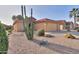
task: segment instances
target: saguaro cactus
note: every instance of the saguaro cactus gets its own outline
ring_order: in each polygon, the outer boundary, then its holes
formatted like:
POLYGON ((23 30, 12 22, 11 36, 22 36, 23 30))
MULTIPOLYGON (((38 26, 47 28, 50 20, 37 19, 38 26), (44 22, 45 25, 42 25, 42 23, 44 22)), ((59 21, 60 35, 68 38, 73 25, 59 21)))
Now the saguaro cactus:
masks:
POLYGON ((24 22, 24 30, 26 35, 28 39, 28 40, 32 40, 33 38, 34 28, 33 30, 34 26, 34 23, 32 21, 32 7, 31 10, 31 18, 28 18, 26 15, 26 7, 24 6, 21 7, 22 9, 21 8, 22 12, 22 16, 25 16, 25 18, 23 22, 24 22), (24 15, 23 13, 24 11, 24 15), (24 9, 23 10, 23 8, 24 8, 24 9))
POLYGON ((2 54, 7 53, 8 47, 8 37, 3 25, 2 25, 0 21, 0 54, 2 54))
POLYGON ((32 8, 31 10, 31 18, 26 18, 26 22, 27 21, 25 25, 26 25, 25 28, 25 30, 28 40, 32 40, 33 38, 34 29, 32 28, 34 28, 34 24, 32 20, 32 8))

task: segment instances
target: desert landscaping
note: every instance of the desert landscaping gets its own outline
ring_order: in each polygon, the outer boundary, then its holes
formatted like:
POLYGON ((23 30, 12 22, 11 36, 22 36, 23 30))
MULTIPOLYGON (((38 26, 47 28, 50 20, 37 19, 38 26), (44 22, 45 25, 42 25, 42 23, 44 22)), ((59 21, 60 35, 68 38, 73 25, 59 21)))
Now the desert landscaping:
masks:
MULTIPOLYGON (((39 13, 39 10, 35 11, 35 9, 34 8, 35 6, 32 8, 29 5, 30 9, 28 10, 30 13, 29 14, 30 16, 26 15, 27 13, 26 11, 27 9, 26 9, 26 5, 21 5, 21 6, 19 6, 21 10, 20 11, 21 11, 21 13, 17 15, 16 14, 15 15, 14 14, 11 16, 11 19, 12 19, 13 23, 11 23, 11 25, 7 25, 1 22, 0 22, 0 54, 79 54, 79 25, 78 22, 79 22, 79 8, 72 8, 72 9, 66 10, 65 11, 63 9, 60 8, 64 12, 59 14, 60 17, 60 14, 61 14, 62 16, 61 15, 62 19, 60 19, 58 18, 58 20, 52 18, 50 18, 53 17, 54 15, 50 13, 52 12, 52 10, 51 10, 51 12, 50 11, 47 11, 45 10, 46 12, 49 12, 47 14, 43 13, 43 12, 39 13), (66 11, 66 12, 68 12, 69 14, 67 15, 66 13, 66 17, 62 17, 65 13, 64 13, 66 11), (47 17, 46 18, 42 18, 40 17, 41 15, 44 16, 44 15, 47 15, 47 17), (35 17, 34 13, 36 13, 36 14, 40 14, 40 16, 37 15, 37 17, 35 17), (51 14, 51 17, 48 17, 51 14), (49 14, 48 16, 47 14, 49 14), (38 19, 38 17, 40 18, 38 19), (67 18, 66 20, 65 18, 67 18), (69 11, 69 10, 71 10, 69 11), (33 13, 33 12, 35 12, 33 13), (70 15, 68 16, 68 15, 70 15), (70 19, 72 19, 70 20, 70 19), (38 12, 37 11, 38 11, 38 12), (44 14, 44 15, 43 15, 44 14), (62 14, 63 14, 63 15, 62 14), (53 16, 52 15, 53 15, 53 16), (69 19, 69 20, 68 19, 69 19), (73 20, 73 21, 72 21, 73 20)), ((57 16, 58 14, 57 11, 56 11, 57 9, 56 10, 53 10, 53 13, 57 15, 54 16, 59 17, 57 16), (54 13, 54 11, 56 11, 56 12, 54 13)), ((40 7, 38 6, 36 8, 39 7, 40 11, 44 11, 44 8, 42 10, 40 8, 42 8, 41 6, 40 7)), ((52 7, 50 9, 52 9, 54 6, 48 6, 48 7, 52 7)), ((44 5, 45 8, 48 10, 48 8, 45 7, 44 5)), ((55 6, 56 8, 57 6, 55 6)), ((59 11, 59 12, 61 12, 59 11)), ((61 6, 60 6, 61 7, 61 6)), ((66 7, 66 6, 65 6, 66 7)))
MULTIPOLYGON (((74 54, 72 53, 77 54, 79 53, 79 39, 70 39, 64 38, 64 33, 57 33, 53 32, 55 33, 52 32, 52 34, 53 35, 55 36, 53 37, 40 37, 35 35, 33 40, 31 41, 27 39, 25 33, 23 32, 14 32, 16 33, 11 33, 13 34, 9 35, 9 46, 8 53, 13 54, 19 54, 17 53, 24 54, 28 54, 26 53, 31 54, 37 54, 41 53, 42 54, 48 53, 52 54, 51 53, 58 54, 62 53, 60 54, 67 54, 65 53, 70 54, 74 54), (40 43, 39 45, 40 41, 44 40, 48 41, 49 42, 45 45, 40 45, 40 43)), ((50 32, 46 34, 51 34, 50 32)), ((75 37, 79 38, 78 36, 75 37)))

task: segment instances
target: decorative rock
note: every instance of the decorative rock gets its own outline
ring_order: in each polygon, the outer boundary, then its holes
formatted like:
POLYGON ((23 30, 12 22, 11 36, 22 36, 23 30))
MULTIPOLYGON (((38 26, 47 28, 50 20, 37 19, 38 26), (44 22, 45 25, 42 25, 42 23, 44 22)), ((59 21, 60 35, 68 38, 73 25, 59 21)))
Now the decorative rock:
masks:
POLYGON ((40 45, 47 45, 48 43, 48 41, 46 40, 42 40, 40 43, 40 45))

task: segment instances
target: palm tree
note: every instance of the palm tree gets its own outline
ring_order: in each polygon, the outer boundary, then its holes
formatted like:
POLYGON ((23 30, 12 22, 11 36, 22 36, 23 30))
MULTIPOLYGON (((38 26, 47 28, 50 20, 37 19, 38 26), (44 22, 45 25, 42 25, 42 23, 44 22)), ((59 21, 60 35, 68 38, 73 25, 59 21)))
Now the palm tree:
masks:
POLYGON ((71 19, 73 16, 74 20, 74 29, 76 27, 76 23, 77 17, 79 13, 79 9, 78 8, 74 8, 70 11, 70 15, 69 15, 71 19))

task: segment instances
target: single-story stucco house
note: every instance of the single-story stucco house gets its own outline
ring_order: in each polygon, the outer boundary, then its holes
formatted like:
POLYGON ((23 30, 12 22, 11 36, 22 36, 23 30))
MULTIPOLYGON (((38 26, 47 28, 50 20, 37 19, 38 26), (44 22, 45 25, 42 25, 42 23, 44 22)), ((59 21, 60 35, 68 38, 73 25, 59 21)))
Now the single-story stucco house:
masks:
MULTIPOLYGON (((33 17, 32 16, 32 21, 36 22, 35 23, 34 28, 36 30, 44 29, 46 31, 57 31, 64 30, 65 29, 65 25, 66 21, 62 20, 57 20, 59 21, 48 19, 49 18, 45 18, 37 20, 33 17)), ((20 31, 24 31, 23 23, 23 19, 20 19, 16 18, 13 24, 13 31, 20 32, 20 31)), ((30 18, 30 17, 29 16, 29 18, 30 18)))
POLYGON ((65 22, 64 20, 57 21, 45 18, 38 20, 34 23, 36 23, 35 28, 36 30, 43 29, 46 31, 58 31, 66 29, 64 28, 65 22))

